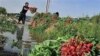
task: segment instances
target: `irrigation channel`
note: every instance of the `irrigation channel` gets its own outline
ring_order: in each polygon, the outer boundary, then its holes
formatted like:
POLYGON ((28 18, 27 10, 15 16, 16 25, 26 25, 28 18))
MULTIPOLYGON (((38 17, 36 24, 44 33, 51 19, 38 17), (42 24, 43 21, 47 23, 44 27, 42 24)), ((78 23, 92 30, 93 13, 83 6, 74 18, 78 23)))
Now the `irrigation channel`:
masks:
POLYGON ((1 49, 0 51, 1 55, 0 56, 28 56, 28 54, 30 51, 31 47, 35 45, 36 44, 35 40, 32 40, 29 34, 28 23, 24 24, 26 25, 18 24, 17 27, 16 32, 13 34, 9 32, 4 32, 3 35, 5 37, 7 37, 5 44, 2 51, 1 49))

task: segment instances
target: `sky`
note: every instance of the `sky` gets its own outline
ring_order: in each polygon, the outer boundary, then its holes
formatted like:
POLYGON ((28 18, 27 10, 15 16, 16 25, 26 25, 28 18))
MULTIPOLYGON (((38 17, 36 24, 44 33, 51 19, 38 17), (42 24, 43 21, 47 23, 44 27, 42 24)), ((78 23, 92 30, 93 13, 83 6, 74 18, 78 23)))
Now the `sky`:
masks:
MULTIPOLYGON (((86 16, 87 15, 92 16, 100 13, 100 0, 51 0, 50 5, 49 12, 54 13, 55 12, 59 12, 61 17, 65 17, 69 16, 76 17, 86 16)), ((46 2, 46 0, 0 0, 0 6, 5 7, 7 10, 7 12, 12 13, 19 13, 22 9, 23 6, 25 2, 29 2, 31 7, 32 6, 39 8, 38 9, 37 11, 40 12, 45 12, 46 2)), ((29 12, 27 14, 28 15, 34 15, 29 12)))

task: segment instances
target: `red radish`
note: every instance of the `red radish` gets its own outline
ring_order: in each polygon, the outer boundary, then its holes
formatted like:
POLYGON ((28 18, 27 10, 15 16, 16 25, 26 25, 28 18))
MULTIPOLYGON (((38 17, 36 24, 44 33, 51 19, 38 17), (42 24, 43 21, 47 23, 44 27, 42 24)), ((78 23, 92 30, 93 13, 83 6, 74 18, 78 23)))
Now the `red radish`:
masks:
POLYGON ((79 39, 74 38, 70 39, 68 43, 67 42, 61 45, 61 50, 60 48, 61 52, 61 56, 86 56, 83 54, 88 53, 90 52, 92 47, 93 47, 93 44, 92 43, 88 43, 79 41, 77 40, 79 39))
POLYGON ((60 49, 62 50, 60 51, 65 51, 66 53, 67 49, 68 48, 64 47, 60 49))
POLYGON ((70 49, 74 51, 75 49, 75 47, 74 46, 70 46, 70 49))
POLYGON ((94 45, 90 43, 86 45, 88 46, 87 47, 91 48, 91 47, 94 45))

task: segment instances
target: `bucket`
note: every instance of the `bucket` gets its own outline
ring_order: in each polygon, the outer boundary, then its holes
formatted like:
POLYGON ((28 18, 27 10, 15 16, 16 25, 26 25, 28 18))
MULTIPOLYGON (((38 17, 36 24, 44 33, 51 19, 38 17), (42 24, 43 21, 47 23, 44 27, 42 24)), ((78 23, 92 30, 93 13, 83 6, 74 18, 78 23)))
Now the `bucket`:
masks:
POLYGON ((36 12, 37 10, 37 8, 35 7, 30 7, 30 11, 32 14, 36 12))

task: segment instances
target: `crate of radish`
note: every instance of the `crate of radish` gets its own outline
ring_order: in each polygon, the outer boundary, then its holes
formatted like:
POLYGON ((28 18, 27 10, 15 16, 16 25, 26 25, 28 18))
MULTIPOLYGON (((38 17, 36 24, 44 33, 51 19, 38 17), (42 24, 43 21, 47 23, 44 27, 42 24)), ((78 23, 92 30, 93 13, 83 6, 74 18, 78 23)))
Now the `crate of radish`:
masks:
POLYGON ((30 7, 30 11, 31 13, 35 13, 37 10, 37 8, 35 7, 30 7))
POLYGON ((78 37, 74 37, 76 38, 72 38, 62 44, 60 50, 60 56, 88 56, 90 53, 92 49, 93 45, 92 43, 84 40, 78 37))

